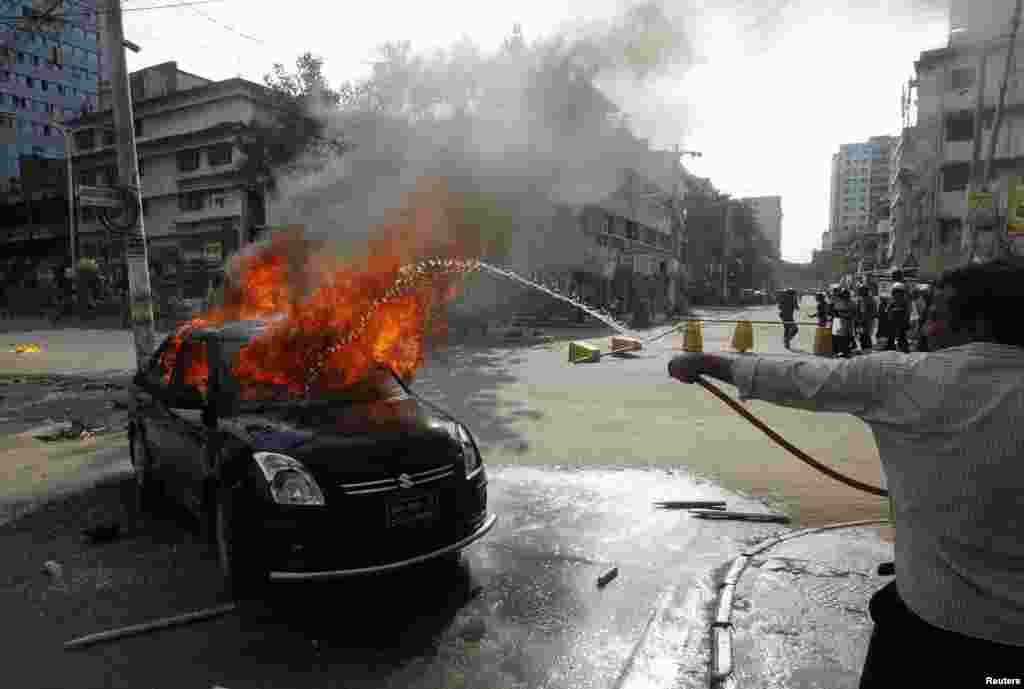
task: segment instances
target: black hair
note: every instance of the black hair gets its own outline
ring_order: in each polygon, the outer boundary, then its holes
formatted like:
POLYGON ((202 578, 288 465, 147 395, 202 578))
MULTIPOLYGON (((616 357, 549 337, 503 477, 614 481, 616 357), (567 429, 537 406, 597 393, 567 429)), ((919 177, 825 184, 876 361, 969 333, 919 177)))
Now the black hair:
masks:
POLYGON ((948 303, 954 328, 958 329, 980 317, 988 321, 991 327, 992 339, 1002 344, 1024 347, 1024 331, 1019 324, 1019 311, 1024 301, 1024 260, 1016 257, 967 265, 947 271, 935 282, 935 289, 946 289, 952 292, 948 303))

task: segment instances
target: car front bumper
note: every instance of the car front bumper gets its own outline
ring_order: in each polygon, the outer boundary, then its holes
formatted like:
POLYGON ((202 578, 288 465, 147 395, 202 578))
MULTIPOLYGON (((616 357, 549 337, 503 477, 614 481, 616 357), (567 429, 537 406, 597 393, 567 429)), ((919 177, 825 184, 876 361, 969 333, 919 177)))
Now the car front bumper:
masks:
POLYGON ((348 577, 389 572, 426 562, 463 549, 481 538, 492 529, 497 520, 496 515, 491 514, 484 519, 481 525, 468 535, 452 544, 406 559, 365 567, 329 570, 292 572, 286 571, 270 571, 269 576, 270 582, 294 582, 325 581, 348 577))

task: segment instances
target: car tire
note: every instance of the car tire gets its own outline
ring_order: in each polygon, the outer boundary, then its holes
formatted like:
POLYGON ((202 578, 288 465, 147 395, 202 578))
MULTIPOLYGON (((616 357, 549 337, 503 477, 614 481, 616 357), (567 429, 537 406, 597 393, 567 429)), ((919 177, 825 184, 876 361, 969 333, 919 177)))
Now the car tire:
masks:
POLYGON ((226 584, 235 600, 245 600, 260 597, 268 581, 268 569, 259 557, 255 539, 245 528, 240 528, 241 520, 238 498, 238 484, 234 486, 220 488, 217 492, 213 518, 215 538, 219 563, 226 584))
POLYGON ((152 514, 157 512, 161 498, 161 491, 158 481, 154 475, 151 455, 144 434, 139 426, 135 426, 133 432, 129 435, 130 455, 135 481, 135 490, 137 505, 140 511, 152 514))

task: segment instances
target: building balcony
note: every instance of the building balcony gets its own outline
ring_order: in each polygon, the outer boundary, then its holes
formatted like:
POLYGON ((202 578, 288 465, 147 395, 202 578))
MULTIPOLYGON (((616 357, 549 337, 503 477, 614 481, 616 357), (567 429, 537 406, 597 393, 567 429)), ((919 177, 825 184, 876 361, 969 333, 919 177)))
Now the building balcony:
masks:
POLYGON ((186 225, 216 220, 236 218, 242 216, 242 206, 240 201, 226 202, 223 206, 208 206, 198 210, 180 210, 174 220, 175 225, 186 225))

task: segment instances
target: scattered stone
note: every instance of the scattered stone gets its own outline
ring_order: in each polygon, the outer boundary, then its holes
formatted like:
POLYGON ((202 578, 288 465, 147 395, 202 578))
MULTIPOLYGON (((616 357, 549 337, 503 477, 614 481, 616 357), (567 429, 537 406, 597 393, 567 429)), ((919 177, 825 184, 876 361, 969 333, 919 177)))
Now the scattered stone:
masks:
POLYGON ((52 560, 44 562, 43 571, 53 577, 58 579, 62 577, 62 567, 60 563, 52 560))
POLYGON ((618 568, 614 567, 603 574, 597 579, 597 584, 598 588, 603 588, 618 576, 618 568))

